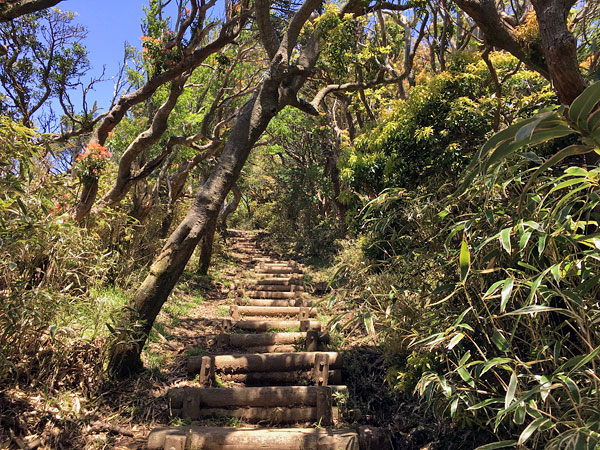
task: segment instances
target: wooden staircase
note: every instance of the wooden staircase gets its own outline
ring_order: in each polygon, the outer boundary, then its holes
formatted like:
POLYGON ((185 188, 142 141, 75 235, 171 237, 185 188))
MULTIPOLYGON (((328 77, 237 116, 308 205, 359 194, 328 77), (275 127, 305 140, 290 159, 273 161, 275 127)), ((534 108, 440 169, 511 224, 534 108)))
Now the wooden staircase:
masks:
POLYGON ((148 449, 172 450, 218 449, 239 450, 246 449, 359 450, 359 435, 355 429, 339 428, 348 388, 342 384, 342 353, 326 351, 329 340, 323 324, 317 319, 317 311, 303 289, 303 267, 295 262, 271 258, 261 251, 248 234, 235 239, 233 248, 243 261, 254 263, 256 279, 245 280, 237 289, 236 304, 230 307, 230 318, 222 320, 218 344, 224 349, 222 354, 187 357, 187 372, 195 380, 192 385, 171 389, 168 395, 172 416, 191 422, 191 426, 157 428, 148 437, 148 449), (234 418, 248 424, 242 427, 202 426, 193 422, 234 418))

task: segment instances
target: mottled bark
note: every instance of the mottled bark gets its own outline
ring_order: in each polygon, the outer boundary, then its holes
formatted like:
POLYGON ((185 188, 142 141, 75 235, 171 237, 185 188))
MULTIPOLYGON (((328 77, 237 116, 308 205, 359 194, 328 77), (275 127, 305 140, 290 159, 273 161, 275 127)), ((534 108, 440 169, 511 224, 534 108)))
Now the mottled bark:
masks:
POLYGON ((218 214, 211 217, 207 225, 205 233, 200 242, 200 251, 198 267, 198 273, 202 275, 207 275, 210 266, 213 253, 213 247, 218 219, 218 214))
POLYGON ((7 0, 0 4, 0 22, 8 22, 18 17, 52 7, 53 7, 63 0, 7 0))
POLYGON ((567 27, 567 20, 569 12, 574 2, 561 0, 532 0, 538 21, 544 54, 549 73, 555 89, 562 104, 569 105, 586 88, 587 84, 580 72, 576 53, 577 49, 576 40, 567 27))
POLYGON ((231 202, 224 204, 219 215, 218 226, 219 231, 226 231, 227 227, 227 220, 230 214, 234 212, 238 207, 241 200, 242 195, 240 190, 237 184, 234 184, 231 191, 233 195, 233 198, 231 202))
POLYGON ((215 219, 226 196, 239 174, 253 146, 267 126, 272 117, 278 112, 277 95, 278 84, 267 80, 261 89, 246 106, 237 121, 217 163, 204 185, 200 188, 192 206, 185 218, 169 238, 158 257, 152 265, 148 275, 133 297, 133 307, 135 312, 128 313, 124 319, 128 329, 132 328, 131 324, 139 323, 138 332, 123 339, 112 347, 109 364, 109 371, 113 376, 120 377, 126 376, 142 368, 140 354, 156 317, 181 274, 199 241, 207 232, 210 222, 215 219))
POLYGON ((527 66, 543 75, 546 79, 550 77, 547 66, 541 56, 541 52, 535 51, 535 49, 524 49, 518 39, 515 33, 515 28, 518 24, 513 18, 499 9, 495 0, 456 0, 456 4, 473 19, 484 34, 486 43, 494 47, 504 49, 520 60, 524 62, 527 66))

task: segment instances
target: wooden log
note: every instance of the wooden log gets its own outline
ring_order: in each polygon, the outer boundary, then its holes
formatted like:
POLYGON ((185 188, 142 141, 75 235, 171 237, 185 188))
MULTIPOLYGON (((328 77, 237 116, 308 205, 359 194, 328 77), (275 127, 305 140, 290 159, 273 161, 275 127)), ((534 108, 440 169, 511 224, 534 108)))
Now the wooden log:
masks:
POLYGON ((202 368, 208 367, 207 357, 211 359, 213 370, 226 373, 251 372, 282 371, 288 371, 310 369, 314 366, 316 360, 321 361, 327 357, 329 362, 329 368, 336 369, 343 367, 341 352, 300 352, 298 353, 283 353, 261 354, 248 353, 225 355, 199 356, 192 356, 188 357, 188 373, 196 373, 202 368))
POLYGON ((307 327, 307 328, 303 330, 300 328, 304 325, 296 320, 241 320, 232 325, 234 329, 261 331, 280 330, 287 329, 291 329, 295 328, 300 329, 300 331, 306 331, 309 329, 321 330, 322 324, 318 321, 304 321, 307 327))
POLYGON ((261 274, 284 275, 296 274, 300 274, 303 272, 299 269, 293 268, 266 268, 262 269, 255 269, 255 272, 261 274))
POLYGON ((263 306, 240 306, 236 305, 236 308, 238 315, 251 316, 292 316, 301 314, 301 312, 305 312, 305 318, 303 315, 303 320, 312 317, 316 317, 316 310, 307 307, 285 306, 277 306, 273 307, 263 306))
POLYGON ((279 284, 259 283, 254 283, 248 287, 254 288, 250 290, 268 291, 279 292, 304 292, 304 287, 298 284, 285 284, 277 285, 279 284))
POLYGON ((291 408, 283 407, 259 408, 255 407, 241 408, 203 408, 188 412, 183 410, 177 415, 183 419, 196 420, 213 417, 233 417, 240 418, 249 423, 264 422, 268 422, 272 424, 306 422, 314 422, 318 421, 317 407, 297 407, 291 408))
POLYGON ((279 344, 273 344, 275 345, 262 346, 258 346, 248 347, 244 349, 247 351, 253 353, 293 353, 299 350, 293 345, 279 344))
POLYGON ((268 277, 263 279, 255 280, 251 280, 247 282, 247 286, 264 285, 277 285, 286 286, 294 284, 299 284, 301 281, 299 277, 268 277))
POLYGON ((302 428, 244 428, 191 426, 189 427, 163 427, 152 430, 148 438, 147 449, 152 450, 170 450, 165 444, 169 436, 186 436, 186 449, 191 450, 282 450, 304 450, 308 449, 323 450, 359 450, 357 433, 352 429, 302 428))
MULTIPOLYGON (((230 374, 220 374, 219 377, 224 382, 229 382, 242 383, 248 386, 270 386, 274 385, 283 386, 303 384, 308 384, 312 383, 313 377, 313 370, 306 371, 265 372, 234 373, 230 374)), ((334 384, 342 384, 343 377, 340 369, 330 370, 328 376, 329 383, 334 384)))
POLYGON ((269 299, 293 299, 297 297, 297 293, 295 292, 266 291, 254 290, 250 291, 245 291, 245 295, 250 298, 269 299))
MULTIPOLYGON (((221 408, 250 406, 248 407, 303 406, 316 406, 318 393, 320 388, 316 386, 280 386, 258 387, 206 388, 195 386, 186 386, 170 389, 168 393, 170 404, 173 409, 180 409, 185 408, 186 403, 191 403, 195 398, 198 407, 206 407, 221 408)), ((333 392, 348 393, 347 387, 342 385, 333 385, 329 386, 333 392)))
POLYGON ((306 299, 300 298, 294 299, 237 299, 237 304, 241 305, 254 306, 268 306, 272 307, 281 306, 303 306, 312 307, 312 301, 306 299))
POLYGON ((229 340, 230 345, 237 347, 247 347, 281 344, 295 344, 300 342, 306 338, 306 333, 300 332, 279 332, 277 333, 268 333, 246 334, 231 334, 229 340))

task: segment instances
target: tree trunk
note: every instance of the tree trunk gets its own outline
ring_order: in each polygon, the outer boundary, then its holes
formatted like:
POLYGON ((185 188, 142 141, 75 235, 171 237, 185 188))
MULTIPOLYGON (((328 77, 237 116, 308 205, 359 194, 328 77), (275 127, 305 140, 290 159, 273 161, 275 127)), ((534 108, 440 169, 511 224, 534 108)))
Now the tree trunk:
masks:
POLYGON ((8 22, 16 18, 26 14, 29 14, 49 8, 58 4, 61 0, 20 0, 14 1, 3 1, 0 5, 0 22, 8 22))
POLYGON ((207 275, 210 264, 212 259, 214 239, 216 231, 219 214, 215 214, 210 220, 207 226, 206 232, 205 232, 200 244, 200 251, 198 269, 198 273, 202 275, 207 275))
POLYGON ((170 237, 157 258, 150 268, 150 272, 135 294, 132 300, 135 313, 131 312, 124 317, 124 336, 119 336, 118 342, 113 345, 111 349, 108 369, 110 374, 117 377, 123 377, 139 370, 142 366, 140 355, 148 335, 161 308, 180 276, 199 241, 207 232, 210 222, 217 215, 226 195, 235 183, 250 152, 270 121, 279 112, 278 97, 279 83, 271 80, 266 80, 257 94, 250 100, 237 120, 219 159, 208 179, 200 189, 188 214, 170 237), (134 332, 132 324, 139 324, 134 332))
POLYGON ((233 198, 232 202, 226 204, 222 209, 219 216, 218 225, 218 229, 223 232, 226 232, 227 226, 227 219, 229 215, 235 211, 238 207, 241 200, 242 195, 240 189, 235 183, 231 191, 233 194, 233 198))
POLYGON ((555 89, 562 104, 570 105, 575 98, 583 92, 587 85, 580 72, 576 53, 577 47, 576 40, 567 27, 567 18, 572 3, 564 0, 532 0, 538 21, 541 39, 547 67, 555 89))

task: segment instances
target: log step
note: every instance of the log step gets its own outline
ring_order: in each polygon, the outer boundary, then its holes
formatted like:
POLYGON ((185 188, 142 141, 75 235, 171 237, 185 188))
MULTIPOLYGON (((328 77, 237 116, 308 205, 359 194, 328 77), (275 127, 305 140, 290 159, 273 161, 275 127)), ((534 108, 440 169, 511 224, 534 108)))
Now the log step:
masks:
POLYGON ((236 302, 238 305, 257 306, 279 307, 292 306, 297 306, 312 307, 313 304, 311 300, 309 300, 302 298, 298 298, 296 299, 237 299, 236 302))
MULTIPOLYGON (((302 331, 303 323, 305 321, 291 320, 242 320, 233 324, 233 328, 251 331, 265 331, 278 330, 293 329, 295 328, 302 331)), ((321 330, 322 322, 310 320, 312 321, 306 321, 306 328, 313 330, 321 330)))
MULTIPOLYGON (((249 316, 297 316, 303 307, 293 306, 276 306, 272 307, 266 306, 243 306, 235 305, 232 309, 237 308, 238 314, 249 316)), ((309 317, 316 317, 317 313, 315 309, 308 309, 309 317)))
POLYGON ((263 279, 255 280, 249 280, 247 283, 248 286, 265 285, 279 285, 283 286, 296 285, 301 283, 300 277, 268 277, 263 279))
POLYGON ((273 353, 267 354, 251 353, 224 355, 198 356, 189 356, 187 362, 188 374, 198 373, 203 365, 203 360, 209 363, 215 371, 226 373, 253 372, 284 371, 306 370, 314 366, 317 355, 323 355, 328 357, 328 365, 330 369, 342 369, 342 354, 339 352, 299 352, 297 353, 273 353))
POLYGON ((244 295, 250 298, 275 299, 287 299, 299 297, 299 293, 293 292, 279 292, 256 290, 250 291, 244 291, 244 295))
MULTIPOLYGON (((315 386, 280 386, 258 387, 208 388, 193 386, 187 386, 168 390, 168 397, 173 409, 189 408, 188 404, 196 408, 205 407, 217 408, 234 407, 266 407, 285 406, 289 407, 296 406, 316 406, 319 387, 315 386)), ((347 387, 342 385, 332 385, 328 387, 334 392, 347 393, 347 387)))
POLYGON ((172 409, 173 416, 180 417, 184 419, 195 420, 210 418, 227 417, 234 417, 242 419, 248 423, 267 422, 276 425, 281 423, 318 422, 318 413, 316 407, 283 407, 269 408, 251 407, 247 408, 241 407, 237 408, 205 408, 197 409, 192 412, 185 412, 172 409))
POLYGON ((152 430, 149 436, 147 446, 149 450, 168 450, 172 448, 176 450, 184 449, 193 450, 246 450, 278 450, 282 449, 295 450, 317 449, 322 450, 359 450, 358 435, 356 431, 349 429, 303 428, 276 428, 270 429, 254 428, 201 427, 195 426, 189 427, 163 427, 152 430))
MULTIPOLYGON (((293 345, 279 344, 273 344, 275 345, 260 346, 250 347, 246 347, 245 350, 252 353, 291 353, 299 350, 293 345)), ((304 350, 301 347, 300 350, 304 350)))
MULTIPOLYGON (((303 384, 304 385, 314 383, 314 375, 312 370, 304 371, 284 371, 262 372, 237 373, 225 374, 219 374, 220 381, 239 383, 249 386, 270 386, 275 385, 286 386, 303 384)), ((328 383, 341 385, 343 378, 341 369, 329 370, 327 374, 328 383)))
POLYGON ((286 269, 278 268, 270 268, 258 269, 258 268, 254 271, 259 274, 285 275, 294 274, 299 274, 303 272, 299 269, 291 268, 284 268, 286 269))
POLYGON ((297 284, 278 285, 274 284, 262 283, 257 283, 250 286, 251 290, 265 291, 282 292, 289 292, 304 291, 304 287, 297 284))
POLYGON ((239 334, 232 334, 228 335, 228 345, 235 347, 242 347, 263 346, 280 344, 291 345, 299 343, 305 340, 307 333, 305 332, 280 332, 276 333, 239 334))

